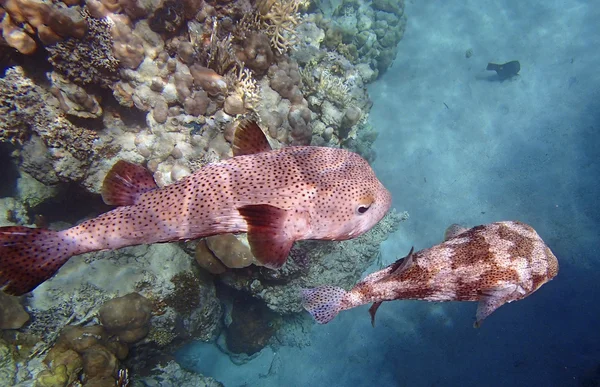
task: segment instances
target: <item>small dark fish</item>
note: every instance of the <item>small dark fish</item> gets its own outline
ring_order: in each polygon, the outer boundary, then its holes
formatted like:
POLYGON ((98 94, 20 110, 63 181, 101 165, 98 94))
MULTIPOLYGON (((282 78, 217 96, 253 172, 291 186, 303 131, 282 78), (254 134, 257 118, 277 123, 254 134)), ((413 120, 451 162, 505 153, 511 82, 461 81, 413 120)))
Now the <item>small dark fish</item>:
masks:
POLYGON ((491 71, 496 71, 497 74, 500 80, 508 79, 518 74, 520 70, 520 65, 519 61, 512 61, 502 64, 488 63, 486 70, 491 71))
POLYGON ((333 286, 323 286, 302 291, 303 307, 321 324, 327 323, 341 311, 369 303, 374 303, 369 310, 374 325, 375 313, 383 301, 408 299, 431 301, 478 301, 475 327, 479 327, 484 319, 503 304, 522 299, 530 295, 558 274, 558 260, 532 227, 517 221, 504 221, 466 229, 454 224, 446 230, 444 242, 433 247, 409 254, 381 271, 370 274, 349 291, 333 286))

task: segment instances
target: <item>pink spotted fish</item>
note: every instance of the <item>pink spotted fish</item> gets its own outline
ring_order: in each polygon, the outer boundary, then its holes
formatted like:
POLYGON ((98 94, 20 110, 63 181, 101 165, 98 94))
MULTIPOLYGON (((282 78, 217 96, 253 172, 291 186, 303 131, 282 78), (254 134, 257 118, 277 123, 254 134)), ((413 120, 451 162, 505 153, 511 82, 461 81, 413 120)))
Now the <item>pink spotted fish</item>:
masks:
POLYGON ((0 228, 0 288, 10 294, 19 295, 30 291, 49 278, 72 256, 93 251, 118 249, 126 246, 193 239, 217 234, 247 232, 252 252, 262 265, 275 269, 283 265, 294 242, 307 239, 344 240, 356 237, 371 229, 388 211, 391 205, 391 196, 377 178, 366 160, 347 150, 323 147, 299 146, 272 150, 261 128, 255 122, 245 122, 237 128, 233 145, 234 157, 218 163, 210 164, 172 185, 158 188, 150 172, 141 166, 122 161, 117 162, 105 178, 102 195, 105 202, 120 207, 68 229, 57 231, 16 226, 0 228))
POLYGON ((433 301, 478 301, 475 327, 479 327, 485 318, 504 304, 527 297, 558 274, 558 260, 531 226, 515 221, 504 221, 466 229, 456 225, 448 227, 444 243, 416 252, 411 251, 408 255, 382 270, 369 275, 348 292, 338 287, 325 286, 302 290, 303 307, 320 323, 327 323, 341 311, 369 303, 374 303, 369 310, 373 325, 376 311, 383 301, 407 299, 433 301))

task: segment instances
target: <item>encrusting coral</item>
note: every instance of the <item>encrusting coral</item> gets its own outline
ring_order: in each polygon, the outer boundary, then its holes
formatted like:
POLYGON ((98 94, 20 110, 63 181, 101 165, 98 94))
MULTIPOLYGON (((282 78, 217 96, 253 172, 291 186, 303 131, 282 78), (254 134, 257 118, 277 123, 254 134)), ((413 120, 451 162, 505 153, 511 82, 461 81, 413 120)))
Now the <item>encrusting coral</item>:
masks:
POLYGON ((137 293, 131 293, 121 297, 115 298, 105 303, 98 312, 100 321, 107 331, 117 336, 122 341, 126 343, 134 343, 146 336, 149 330, 149 323, 152 312, 152 304, 149 300, 137 293))
POLYGON ((38 373, 35 380, 35 385, 41 387, 51 387, 73 385, 80 382, 84 386, 122 386, 123 378, 127 379, 120 363, 129 355, 129 345, 139 341, 146 335, 151 314, 151 302, 137 293, 131 293, 125 296, 109 300, 99 309, 99 318, 103 325, 90 325, 86 326, 68 325, 63 328, 58 338, 45 357, 44 362, 47 368, 38 373))
POLYGON ((19 297, 10 296, 0 292, 0 330, 9 329, 19 329, 28 321, 30 317, 21 304, 19 297))
POLYGON ((251 252, 248 244, 241 241, 242 237, 239 237, 232 234, 222 234, 209 237, 206 238, 206 244, 209 250, 228 268, 241 268, 250 266, 252 264, 257 264, 257 261, 251 252))
POLYGON ((58 107, 59 103, 50 93, 33 82, 20 67, 13 67, 7 70, 4 78, 0 78, 0 140, 25 145, 22 154, 23 163, 20 167, 40 181, 51 184, 56 184, 59 180, 80 181, 87 172, 87 168, 93 160, 96 149, 94 141, 99 137, 95 131, 75 125, 66 119, 58 107))

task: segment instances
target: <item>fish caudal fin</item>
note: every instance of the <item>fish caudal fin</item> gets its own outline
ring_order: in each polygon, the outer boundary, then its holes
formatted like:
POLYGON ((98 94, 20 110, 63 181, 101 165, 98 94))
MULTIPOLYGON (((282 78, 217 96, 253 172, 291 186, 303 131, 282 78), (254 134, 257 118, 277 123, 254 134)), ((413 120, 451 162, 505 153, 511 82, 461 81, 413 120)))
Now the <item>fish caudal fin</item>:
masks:
POLYGON ((72 256, 76 246, 64 239, 60 232, 48 230, 16 226, 0 227, 0 289, 9 294, 18 296, 29 292, 54 275, 63 264, 72 256))
POLYGON ((332 320, 342 309, 342 302, 345 298, 347 293, 344 289, 337 287, 327 285, 315 288, 302 290, 302 305, 313 317, 319 324, 325 324, 332 320))
POLYGON ((105 177, 102 188, 102 198, 106 204, 122 206, 135 204, 141 194, 158 188, 158 187, 150 171, 140 165, 121 160, 120 159, 112 168, 105 177))
POLYGON ((497 70, 501 69, 501 65, 493 63, 488 63, 486 70, 491 71, 499 71, 497 70))

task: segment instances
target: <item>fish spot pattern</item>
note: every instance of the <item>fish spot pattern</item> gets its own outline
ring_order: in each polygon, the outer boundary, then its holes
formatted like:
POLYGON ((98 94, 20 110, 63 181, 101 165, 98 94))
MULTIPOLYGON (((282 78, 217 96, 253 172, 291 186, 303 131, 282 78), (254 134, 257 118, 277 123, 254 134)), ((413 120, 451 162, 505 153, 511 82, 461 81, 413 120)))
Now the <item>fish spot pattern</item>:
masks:
POLYGON ((289 147, 274 151, 236 157, 216 164, 210 164, 195 173, 167 187, 142 193, 134 205, 120 207, 97 218, 83 223, 71 231, 71 236, 79 236, 88 241, 88 246, 102 245, 106 248, 116 248, 133 242, 144 243, 196 238, 226 232, 246 232, 247 228, 236 208, 253 204, 266 204, 295 212, 286 221, 290 230, 297 235, 316 233, 329 239, 344 239, 364 233, 387 212, 391 199, 366 161, 358 155, 341 149, 313 147, 289 147), (378 213, 357 214, 356 207, 362 204, 367 206, 374 202, 379 194, 381 205, 378 213), (306 230, 307 226, 297 222, 299 217, 310 218, 312 230, 306 230))
POLYGON ((4 227, 0 232, 0 245, 4 254, 12 259, 4 259, 0 268, 0 288, 11 294, 21 294, 36 286, 38 283, 51 277, 58 268, 71 256, 74 245, 68 241, 63 239, 59 232, 42 229, 31 229, 24 227, 16 226, 14 227, 4 227))
POLYGON ((487 289, 497 289, 512 283, 525 290, 518 295, 512 296, 515 300, 525 297, 557 274, 558 268, 557 260, 539 236, 531 227, 518 222, 506 221, 472 228, 441 244, 414 253, 414 264, 399 273, 394 273, 372 289, 356 286, 356 291, 364 294, 377 293, 375 299, 390 299, 389 294, 395 294, 390 298, 441 300, 442 296, 450 299, 466 301, 477 301, 487 289))
POLYGON ((336 316, 342 308, 342 306, 346 293, 342 288, 326 285, 312 289, 306 289, 302 290, 302 301, 303 305, 315 319, 318 322, 323 324, 328 322, 336 316))

